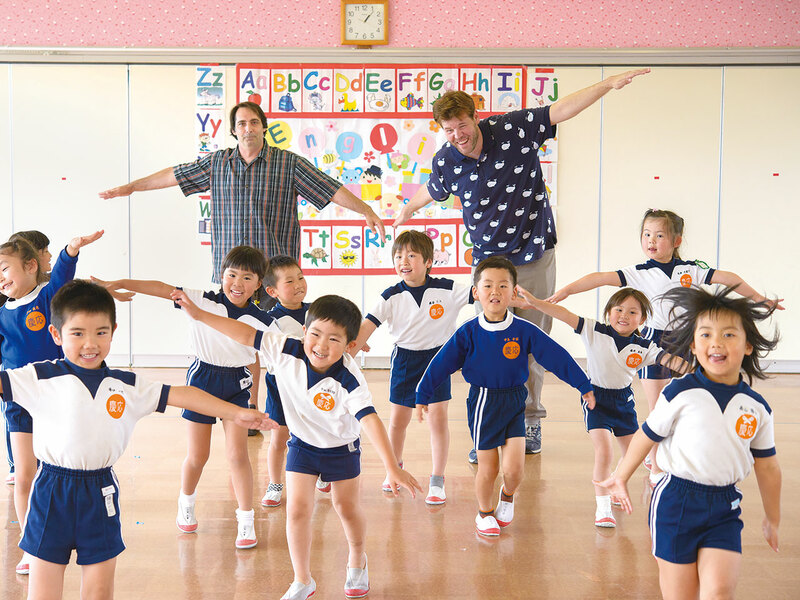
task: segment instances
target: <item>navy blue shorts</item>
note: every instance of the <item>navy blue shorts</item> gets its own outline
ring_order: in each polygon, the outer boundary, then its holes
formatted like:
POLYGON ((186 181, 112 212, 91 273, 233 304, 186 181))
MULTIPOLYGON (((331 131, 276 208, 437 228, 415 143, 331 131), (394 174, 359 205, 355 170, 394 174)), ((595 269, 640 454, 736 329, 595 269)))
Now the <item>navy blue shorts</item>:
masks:
POLYGON ((12 433, 16 432, 31 433, 33 428, 32 419, 29 413, 21 406, 15 402, 11 401, 2 401, 3 413, 6 423, 6 428, 8 432, 12 433))
MULTIPOLYGON (((186 384, 196 387, 216 397, 240 407, 247 408, 250 402, 250 389, 252 385, 252 375, 247 367, 224 367, 209 364, 196 359, 187 372, 186 384)), ((218 418, 201 414, 187 409, 182 409, 182 418, 196 423, 215 424, 218 418)))
MULTIPOLYGON (((671 379, 673 376, 669 368, 658 364, 654 364, 641 368, 638 373, 641 380, 647 379, 658 380, 671 379)), ((660 346, 662 338, 665 332, 663 330, 659 330, 648 327, 642 328, 642 337, 655 343, 660 346)))
POLYGON ((41 463, 32 486, 26 523, 19 546, 24 551, 43 560, 59 564, 68 564, 73 548, 77 554, 77 564, 84 565, 100 563, 119 555, 125 548, 122 538, 119 511, 119 485, 111 467, 89 471, 68 469, 41 463))
POLYGON ((488 450, 503 446, 510 437, 525 437, 525 422, 524 417, 525 403, 528 393, 526 386, 518 386, 513 388, 499 389, 484 388, 471 385, 467 401, 467 413, 470 431, 474 446, 478 450, 488 450))
POLYGON ((688 564, 696 562, 699 547, 717 548, 741 553, 741 532, 743 524, 740 518, 742 494, 733 484, 726 486, 710 486, 692 482, 667 473, 657 485, 652 494, 649 518, 652 543, 652 553, 658 558, 677 564, 688 564))
MULTIPOLYGON (((390 403, 414 408, 416 404, 416 388, 430 362, 441 347, 424 350, 410 350, 395 346, 392 353, 391 360, 390 403)), ((429 400, 429 404, 445 401, 451 399, 451 390, 450 379, 449 377, 435 389, 433 397, 429 400)))
POLYGON ((288 444, 288 450, 286 462, 286 471, 308 474, 318 476, 324 481, 328 482, 352 479, 360 475, 360 439, 349 444, 332 448, 319 448, 306 443, 291 434, 288 444))
POLYGON ((265 373, 265 386, 267 392, 265 402, 265 411, 269 416, 281 426, 286 426, 286 422, 278 389, 274 374, 265 373))
POLYGON ((585 400, 581 400, 586 430, 599 429, 606 429, 610 431, 617 437, 631 435, 638 430, 638 424, 633 392, 630 386, 622 389, 609 389, 592 385, 596 402, 594 410, 589 410, 585 400))

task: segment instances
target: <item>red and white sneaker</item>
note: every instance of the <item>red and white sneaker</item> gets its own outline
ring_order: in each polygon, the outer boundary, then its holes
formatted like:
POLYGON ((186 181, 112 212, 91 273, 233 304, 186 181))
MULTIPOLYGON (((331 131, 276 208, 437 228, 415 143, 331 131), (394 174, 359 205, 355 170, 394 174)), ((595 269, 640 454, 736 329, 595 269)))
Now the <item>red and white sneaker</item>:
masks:
POLYGON ((599 527, 608 528, 612 528, 616 527, 616 521, 613 515, 610 510, 608 512, 597 510, 595 517, 595 526, 599 527))
POLYGON ((514 503, 502 500, 502 486, 497 506, 495 510, 495 518, 500 527, 507 527, 512 522, 514 515, 514 503))
POLYGON ((319 476, 316 482, 316 489, 323 493, 329 493, 331 490, 331 483, 323 481, 319 476))
POLYGON ((344 589, 344 596, 349 599, 363 598, 369 593, 369 581, 367 559, 365 554, 365 564, 364 568, 356 568, 348 567, 344 589))
POLYGON ((15 485, 15 473, 13 472, 9 472, 5 479, 5 484, 8 485, 15 485))
POLYGON ((194 533, 197 531, 198 525, 195 515, 195 504, 185 504, 179 500, 178 505, 178 511, 176 519, 176 524, 179 530, 185 533, 194 533))
POLYGON ((480 535, 488 537, 495 537, 500 535, 500 527, 494 516, 490 515, 483 517, 479 514, 478 514, 475 519, 476 530, 480 535))
POLYGON ((446 500, 446 496, 444 487, 434 486, 430 486, 428 493, 425 500, 426 504, 435 506, 445 504, 446 500))
POLYGON ((282 499, 283 484, 278 484, 278 485, 270 483, 261 501, 262 506, 269 508, 277 507, 281 505, 282 499))
POLYGON ((17 564, 15 568, 15 572, 19 575, 28 575, 30 571, 30 567, 28 554, 24 553, 21 561, 17 564))
POLYGON ((254 510, 244 511, 236 508, 237 528, 237 536, 235 544, 237 549, 248 549, 257 546, 257 540, 254 525, 254 510))

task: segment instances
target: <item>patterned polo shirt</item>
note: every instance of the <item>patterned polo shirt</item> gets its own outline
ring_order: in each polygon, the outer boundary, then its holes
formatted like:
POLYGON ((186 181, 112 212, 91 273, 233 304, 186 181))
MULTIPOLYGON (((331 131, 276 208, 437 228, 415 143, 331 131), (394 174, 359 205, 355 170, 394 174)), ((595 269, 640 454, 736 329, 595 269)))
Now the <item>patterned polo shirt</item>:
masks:
POLYGON ((269 256, 284 254, 300 259, 300 234, 297 205, 299 195, 319 209, 325 207, 342 184, 317 169, 307 160, 291 152, 269 146, 265 143, 260 153, 250 164, 246 164, 237 147, 220 150, 202 157, 194 162, 175 166, 173 171, 184 196, 211 190, 211 205, 213 281, 218 283, 225 255, 235 246, 248 245, 261 249, 269 256))

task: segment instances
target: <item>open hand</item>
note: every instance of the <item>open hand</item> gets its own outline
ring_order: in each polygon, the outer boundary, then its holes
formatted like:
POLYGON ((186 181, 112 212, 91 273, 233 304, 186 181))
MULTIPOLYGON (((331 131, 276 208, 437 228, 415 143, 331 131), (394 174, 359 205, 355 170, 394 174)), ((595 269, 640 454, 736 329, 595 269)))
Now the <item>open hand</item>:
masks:
POLYGON ((105 199, 109 199, 117 197, 125 196, 129 196, 134 192, 133 187, 131 183, 116 187, 103 191, 98 194, 100 198, 105 199))
POLYGON ((407 489, 411 493, 412 498, 416 498, 416 491, 423 492, 423 490, 415 478, 408 472, 397 467, 389 472, 387 478, 393 494, 395 496, 399 496, 399 488, 402 487, 407 489))
POLYGON ((99 230, 92 234, 84 236, 79 236, 72 239, 69 243, 66 249, 68 254, 72 257, 76 256, 81 248, 92 243, 104 235, 104 230, 99 230))
POLYGON ((593 480, 594 484, 605 488, 609 491, 610 495, 618 500, 627 514, 632 514, 632 506, 626 482, 616 477, 613 473, 608 479, 599 482, 593 480))

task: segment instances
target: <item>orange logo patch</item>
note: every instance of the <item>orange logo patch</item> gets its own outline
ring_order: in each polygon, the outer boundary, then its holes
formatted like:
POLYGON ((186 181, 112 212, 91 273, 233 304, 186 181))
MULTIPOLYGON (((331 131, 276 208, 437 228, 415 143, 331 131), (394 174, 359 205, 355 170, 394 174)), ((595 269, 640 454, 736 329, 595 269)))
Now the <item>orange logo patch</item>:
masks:
POLYGON ((682 275, 680 279, 680 282, 683 287, 691 287, 692 283, 692 279, 691 275, 687 273, 687 274, 682 275))
POLYGON ((321 410, 325 411, 329 411, 333 409, 335 405, 335 401, 332 395, 325 392, 321 392, 316 394, 313 400, 315 406, 321 410))
POLYGON ((443 306, 437 303, 431 306, 429 310, 430 317, 435 320, 443 316, 444 312, 443 306))
POLYGON ((639 367, 642 363, 642 357, 636 353, 632 353, 627 357, 626 361, 626 365, 631 368, 635 368, 639 367))
POLYGON ((755 416, 751 415, 741 415, 736 422, 736 432, 739 437, 743 439, 751 439, 755 434, 757 427, 757 420, 755 416))
POLYGON ((118 394, 113 394, 108 398, 106 406, 108 414, 115 419, 119 419, 123 415, 126 404, 124 397, 118 394))
POLYGON ((46 321, 44 316, 42 312, 36 311, 34 310, 27 314, 25 322, 28 329, 32 331, 38 331, 45 327, 46 321))
POLYGON ((520 353, 520 348, 519 344, 513 341, 508 341, 503 347, 503 354, 506 358, 510 359, 514 359, 518 357, 520 353))

